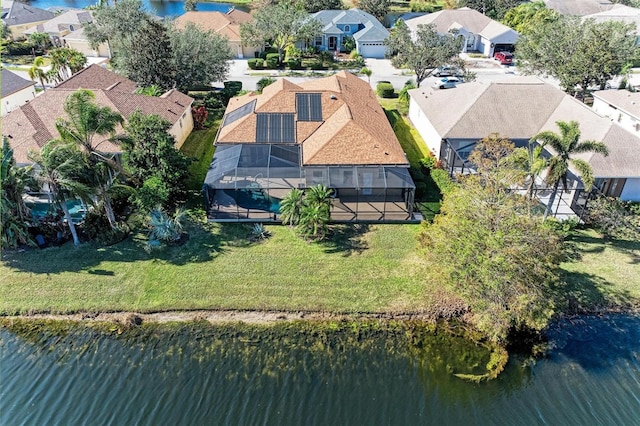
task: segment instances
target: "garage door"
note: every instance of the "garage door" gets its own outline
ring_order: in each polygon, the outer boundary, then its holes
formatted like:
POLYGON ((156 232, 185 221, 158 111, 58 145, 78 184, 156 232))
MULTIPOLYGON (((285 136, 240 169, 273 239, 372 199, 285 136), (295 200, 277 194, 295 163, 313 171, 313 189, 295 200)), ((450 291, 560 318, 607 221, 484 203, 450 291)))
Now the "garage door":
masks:
POLYGON ((363 57, 368 58, 384 58, 386 49, 386 46, 381 42, 377 43, 360 43, 358 47, 358 51, 363 57))

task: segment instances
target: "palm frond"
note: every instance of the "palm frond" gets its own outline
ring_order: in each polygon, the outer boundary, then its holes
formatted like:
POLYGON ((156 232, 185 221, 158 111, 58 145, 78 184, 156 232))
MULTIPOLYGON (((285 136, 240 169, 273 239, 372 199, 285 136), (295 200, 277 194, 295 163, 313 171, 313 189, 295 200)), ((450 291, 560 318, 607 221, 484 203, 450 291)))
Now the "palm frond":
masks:
POLYGON ((609 153, 608 148, 603 142, 590 140, 586 140, 581 142, 574 147, 573 152, 578 153, 593 152, 602 154, 607 157, 609 153))
POLYGON ((590 191, 593 186, 595 179, 593 174, 593 170, 590 165, 586 161, 579 159, 572 159, 571 162, 578 172, 583 183, 586 191, 590 191))

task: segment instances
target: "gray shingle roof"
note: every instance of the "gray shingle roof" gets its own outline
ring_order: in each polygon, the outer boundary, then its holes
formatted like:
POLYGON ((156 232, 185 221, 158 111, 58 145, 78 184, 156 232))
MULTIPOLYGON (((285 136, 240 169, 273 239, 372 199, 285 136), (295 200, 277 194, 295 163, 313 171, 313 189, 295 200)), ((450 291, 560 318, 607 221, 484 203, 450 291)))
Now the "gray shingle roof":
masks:
POLYGON ((579 121, 582 140, 601 140, 608 146, 610 153, 608 157, 597 154, 586 154, 581 157, 590 163, 597 177, 640 177, 640 138, 595 112, 587 106, 556 88, 533 77, 512 77, 502 81, 488 84, 477 82, 461 84, 454 89, 436 90, 429 88, 420 88, 409 91, 410 95, 442 138, 478 140, 493 132, 497 132, 512 139, 527 139, 544 130, 558 132, 556 121, 579 121))
POLYGON ((2 20, 9 26, 28 24, 28 23, 48 20, 54 18, 55 14, 47 10, 42 9, 30 6, 16 1, 12 2, 7 1, 3 6, 3 16, 2 20))
POLYGON ((25 79, 21 77, 6 69, 2 69, 2 73, 1 75, 2 81, 1 86, 2 84, 2 97, 8 96, 26 88, 33 86, 35 82, 25 79))
POLYGON ((93 22, 93 19, 90 11, 77 9, 73 9, 63 13, 44 23, 31 27, 24 31, 25 34, 30 34, 36 32, 44 32, 54 36, 64 30, 68 30, 72 24, 76 30, 86 23, 93 22))
POLYGON ((640 119, 640 92, 631 92, 627 90, 605 90, 601 91, 597 91, 593 93, 594 98, 598 98, 638 119, 640 119))

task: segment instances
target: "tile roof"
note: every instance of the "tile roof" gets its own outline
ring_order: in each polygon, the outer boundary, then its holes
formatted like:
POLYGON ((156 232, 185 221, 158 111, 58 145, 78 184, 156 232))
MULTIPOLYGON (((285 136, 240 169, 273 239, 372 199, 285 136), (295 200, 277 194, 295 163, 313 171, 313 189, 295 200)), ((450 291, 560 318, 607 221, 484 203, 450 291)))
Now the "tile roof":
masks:
POLYGON ((627 90, 605 90, 601 91, 597 91, 593 93, 594 98, 598 98, 638 119, 640 119, 640 92, 631 92, 627 90))
POLYGON ((503 34, 509 34, 517 40, 518 33, 512 29, 498 22, 493 20, 479 12, 467 7, 457 9, 448 9, 433 13, 428 14, 407 20, 406 24, 412 32, 416 32, 419 25, 430 24, 434 25, 439 33, 446 33, 453 29, 463 28, 468 31, 482 36, 488 39, 492 39, 503 34))
POLYGON ((275 112, 296 113, 296 93, 321 93, 322 122, 295 121, 296 144, 302 144, 303 165, 408 165, 407 159, 375 95, 367 83, 352 74, 342 71, 332 76, 296 84, 283 79, 267 87, 261 95, 248 94, 232 100, 227 107, 226 116, 255 100, 255 106, 245 115, 222 127, 216 139, 216 143, 256 143, 256 113, 265 112, 275 112))
POLYGON ((69 30, 70 25, 75 25, 74 29, 78 29, 83 24, 93 22, 92 12, 90 11, 78 9, 71 9, 51 19, 44 23, 31 27, 24 31, 25 34, 30 34, 36 32, 43 32, 56 35, 57 34, 64 30, 69 30))
POLYGON ((10 96, 12 94, 29 87, 35 85, 35 82, 25 79, 10 71, 3 68, 1 75, 2 80, 1 83, 1 93, 2 97, 10 96))
POLYGON ((16 1, 3 1, 3 5, 2 20, 9 26, 22 25, 34 22, 49 20, 55 17, 54 13, 50 11, 27 5, 27 4, 16 1))
MULTIPOLYGON (((183 113, 190 108, 193 99, 173 89, 159 97, 153 97, 133 93, 136 84, 125 78, 96 65, 92 65, 55 87, 46 91, 25 105, 3 117, 2 122, 2 134, 8 137, 18 163, 28 163, 28 152, 32 150, 37 151, 48 141, 59 136, 55 125, 56 119, 66 116, 64 104, 67 97, 80 88, 92 90, 97 104, 108 107, 120 113, 125 119, 133 112, 139 109, 145 114, 156 114, 173 124, 178 121, 183 113)), ((108 140, 108 137, 96 136, 95 145, 105 152, 121 152, 120 148, 108 140)), ((116 132, 122 132, 119 127, 116 132)))
POLYGON ((477 82, 461 84, 454 89, 442 90, 420 88, 409 91, 410 95, 442 138, 478 140, 495 131, 512 139, 527 139, 544 130, 558 132, 556 121, 579 121, 582 140, 601 140, 609 147, 610 154, 607 158, 599 154, 586 154, 581 156, 592 165, 595 175, 599 177, 640 177, 640 138, 625 130, 607 118, 601 116, 579 101, 556 88, 534 77, 512 77, 505 80, 488 84, 477 82))
POLYGON ((244 23, 252 21, 254 19, 249 13, 234 9, 227 13, 191 11, 187 12, 174 20, 176 27, 180 29, 185 27, 187 23, 192 23, 200 27, 205 30, 209 30, 225 36, 231 41, 241 41, 240 32, 240 25, 244 23))

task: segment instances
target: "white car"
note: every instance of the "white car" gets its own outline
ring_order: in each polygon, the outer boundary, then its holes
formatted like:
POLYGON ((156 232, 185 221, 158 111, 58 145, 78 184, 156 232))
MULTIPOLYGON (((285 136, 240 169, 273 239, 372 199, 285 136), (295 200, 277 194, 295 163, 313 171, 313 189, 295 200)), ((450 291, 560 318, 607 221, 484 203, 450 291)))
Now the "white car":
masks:
POLYGON ((456 77, 444 77, 434 82, 433 86, 436 88, 441 89, 452 88, 456 87, 456 85, 462 81, 458 78, 456 77))

